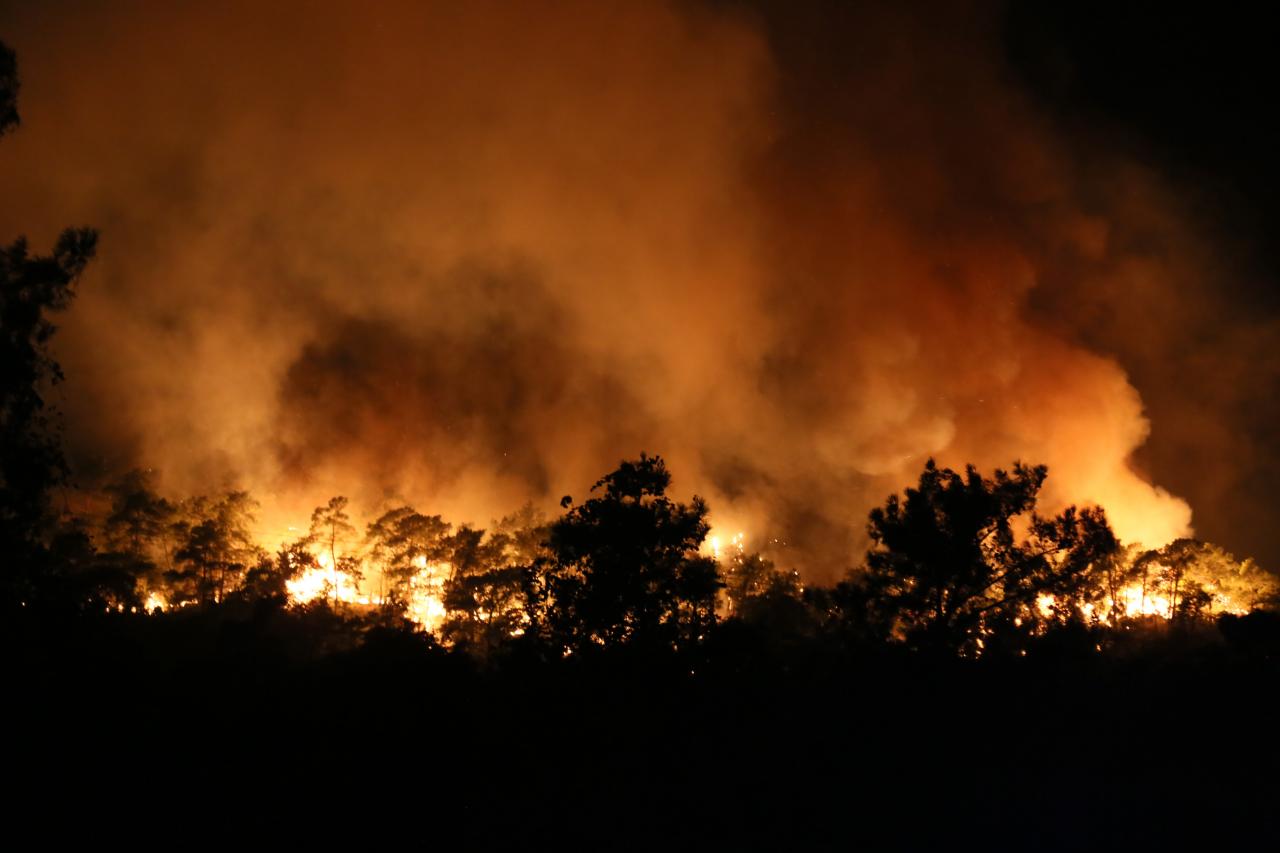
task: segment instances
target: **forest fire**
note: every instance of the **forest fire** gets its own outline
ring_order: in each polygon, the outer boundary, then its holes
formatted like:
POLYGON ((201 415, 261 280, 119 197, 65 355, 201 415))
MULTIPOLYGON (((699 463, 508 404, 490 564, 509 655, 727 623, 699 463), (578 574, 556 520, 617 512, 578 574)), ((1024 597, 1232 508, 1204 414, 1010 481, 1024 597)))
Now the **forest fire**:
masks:
MULTIPOLYGON (((309 535, 290 543, 279 543, 273 559, 248 534, 251 502, 237 492, 217 503, 200 499, 188 505, 196 514, 184 522, 181 507, 146 491, 145 480, 133 480, 133 493, 116 492, 117 511, 103 523, 106 540, 139 543, 148 528, 155 540, 140 554, 167 555, 171 570, 150 575, 142 607, 150 613, 223 600, 256 573, 281 574, 288 606, 297 608, 322 603, 362 614, 389 608, 445 645, 481 627, 508 637, 521 636, 532 617, 518 578, 547 556, 549 526, 530 508, 497 524, 492 532, 451 525, 437 516, 423 516, 407 506, 392 510, 367 523, 364 539, 356 536, 344 498, 335 498, 313 512, 309 535), (146 526, 161 517, 173 518, 162 526, 146 526), (181 572, 175 558, 190 567, 181 572)), ((1116 545, 1089 558, 1073 595, 1045 591, 1034 597, 1034 607, 1009 610, 1019 626, 1032 614, 1048 625, 1075 619, 1086 625, 1117 626, 1143 620, 1167 623, 1185 619, 1210 620, 1222 614, 1242 615, 1275 597, 1278 584, 1250 560, 1240 561, 1214 545, 1181 539, 1160 549, 1116 545)), ((766 601, 801 600, 806 588, 795 569, 779 570, 772 561, 788 551, 749 552, 746 531, 713 527, 696 544, 698 553, 714 561, 721 580, 715 611, 723 618, 740 618, 766 601)), ((995 592, 1015 598, 1019 593, 1005 581, 981 592, 984 602, 995 592)), ((990 645, 990 627, 979 627, 975 647, 980 653, 990 645)), ((922 485, 938 474, 958 485, 959 475, 927 467, 922 485)), ((1043 472, 1018 467, 1031 489, 1037 488, 1043 472)), ((1036 562, 1045 545, 1028 541, 1025 558, 1036 562)), ((865 582, 867 568, 850 574, 853 583, 865 582)), ((1034 533, 1043 520, 1032 523, 1025 536, 1034 533)), ((999 573, 1021 571, 1013 565, 999 573)), ((962 594, 961 586, 946 594, 962 594)))
MULTIPOLYGON (((1126 619, 1148 617, 1168 621, 1176 618, 1178 601, 1167 593, 1154 588, 1148 589, 1136 583, 1122 587, 1114 598, 1109 595, 1097 604, 1089 602, 1082 605, 1081 610, 1086 619, 1118 622, 1126 619)), ((1206 615, 1234 614, 1241 615, 1249 612, 1252 608, 1235 600, 1231 595, 1212 591, 1199 605, 1206 615)), ((1037 598, 1036 607, 1042 617, 1054 617, 1057 600, 1054 595, 1042 595, 1037 598)))
MULTIPOLYGON (((642 440, 661 445, 693 489, 764 537, 788 536, 805 577, 827 581, 845 569, 865 513, 931 454, 953 465, 1032 459, 1054 469, 1052 505, 1101 503, 1121 538, 1158 546, 1191 533, 1189 501, 1166 488, 1169 464, 1139 471, 1131 459, 1152 433, 1153 410, 1121 348, 1143 324, 1125 322, 1126 337, 1088 346, 1076 332, 1101 294, 1140 292, 1116 283, 1158 281, 1172 292, 1201 273, 1202 245, 1148 179, 1123 170, 1111 180, 1080 181, 1074 157, 1024 107, 988 56, 921 50, 937 79, 960 79, 971 103, 943 103, 882 39, 864 46, 883 72, 860 68, 831 94, 863 122, 790 126, 775 104, 773 44, 748 21, 726 12, 687 28, 685 12, 665 3, 624 3, 608 21, 576 1, 554 11, 517 4, 494 16, 469 7, 439 22, 410 3, 384 14, 404 25, 383 26, 353 6, 297 16, 279 9, 213 17, 187 10, 126 26, 113 18, 38 23, 52 12, 24 12, 42 119, 5 138, 0 174, 13 182, 0 222, 8 233, 53 233, 65 208, 112 231, 107 252, 87 272, 115 285, 88 286, 57 337, 68 378, 66 439, 72 460, 104 481, 131 467, 156 468, 166 492, 197 493, 227 481, 295 508, 317 492, 346 493, 365 506, 397 494, 463 519, 531 501, 546 507, 642 440), (206 75, 210 61, 234 54, 261 69, 251 83, 206 75), (330 67, 340 86, 292 88, 297 68, 330 67), (130 182, 94 180, 75 193, 54 175, 136 175, 130 182), (54 59, 74 54, 101 71, 80 82, 54 59), (566 57, 553 21, 584 30, 566 57), (530 105, 555 102, 559 119, 549 125, 530 105), (276 45, 277 27, 299 27, 299 38, 276 45), (529 65, 532 56, 564 56, 565 66, 529 65), (62 157, 56 169, 33 167, 48 150, 62 157), (961 188, 950 169, 986 176, 961 188), (609 78, 625 91, 605 96, 595 81, 609 78), (903 147, 922 125, 944 130, 903 147), (191 50, 155 57, 164 44, 188 44, 191 50), (183 132, 143 133, 168 121, 183 132), (180 181, 159 164, 183 163, 180 181), (123 98, 145 80, 146 97, 123 98)), ((1175 415, 1153 440, 1182 439, 1175 415)), ((930 45, 946 27, 916 33, 930 45)))
MULTIPOLYGON (((1280 143, 1271 29, 1239 9, 1127 10, 1124 3, 851 3, 840 0, 117 0, 0 3, 0 684, 5 684, 6 775, 66 823, 140 839, 136 819, 175 845, 234 815, 333 833, 317 802, 349 805, 364 838, 384 827, 434 839, 449 829, 497 849, 707 846, 777 849, 1145 848, 1121 833, 1276 822, 1280 756, 1265 755, 1280 670, 1280 254, 1280 143), (99 817, 79 806, 110 790, 129 800, 99 817), (180 802, 160 803, 133 780, 169 788, 180 802)), ((1205 849, 1273 849, 1217 837, 1205 849)))
POLYGON ((726 545, 723 537, 716 533, 713 528, 706 541, 707 549, 711 556, 718 561, 742 556, 745 552, 745 534, 740 531, 728 538, 726 545))
POLYGON ((428 563, 425 557, 418 557, 414 563, 418 570, 410 578, 407 585, 406 617, 427 631, 436 632, 447 616, 447 611, 442 598, 444 592, 443 583, 452 574, 452 569, 448 564, 432 562, 428 563))
MULTIPOLYGON (((285 581, 289 603, 295 606, 308 604, 322 600, 340 604, 374 607, 388 604, 390 599, 384 594, 366 592, 361 589, 361 581, 351 573, 337 569, 329 555, 321 554, 316 559, 316 565, 307 568, 296 577, 285 581)), ((428 563, 425 557, 418 557, 413 561, 417 571, 409 577, 404 586, 404 616, 428 632, 437 631, 448 614, 442 598, 444 581, 451 575, 451 567, 445 563, 428 563)), ((378 576, 377 588, 386 588, 385 567, 369 566, 378 576)))
POLYGON ((375 603, 373 599, 360 593, 356 582, 349 574, 338 571, 329 555, 323 553, 316 558, 317 565, 306 569, 296 578, 285 581, 290 601, 296 604, 304 604, 322 598, 338 602, 366 604, 375 603))
MULTIPOLYGON (((48 459, 123 519, 142 493, 151 516, 98 525, 96 548, 145 564, 146 609, 224 601, 246 583, 282 582, 289 602, 403 607, 414 622, 442 631, 456 599, 476 624, 515 605, 513 572, 547 556, 528 526, 523 544, 441 518, 485 519, 510 506, 549 507, 639 444, 660 443, 695 492, 731 520, 694 549, 726 566, 747 561, 743 527, 765 542, 788 541, 785 570, 816 586, 839 583, 869 549, 863 520, 931 458, 953 466, 1032 460, 1054 471, 1038 500, 1042 513, 1101 506, 1117 539, 1157 551, 1195 535, 1186 490, 1202 480, 1177 466, 1237 443, 1188 434, 1167 394, 1202 365, 1179 360, 1213 303, 1197 283, 1213 279, 1198 223, 1151 173, 1080 157, 1031 109, 984 41, 936 51, 948 28, 866 14, 866 32, 907 33, 924 47, 907 62, 890 39, 868 38, 865 61, 820 84, 831 112, 813 123, 779 106, 819 65, 791 77, 777 42, 750 16, 631 2, 604 18, 575 2, 554 11, 516 5, 492 14, 469 8, 442 17, 409 4, 385 12, 393 27, 350 7, 300 17, 285 11, 152 16, 142 28, 108 15, 54 22, 39 10, 14 15, 31 60, 40 120, 6 136, 0 175, 14 185, 0 227, 54 234, 65 205, 113 234, 101 258, 92 228, 68 230, 45 259, 14 243, 10 280, 57 271, 55 283, 23 284, 22 305, 45 293, 49 315, 70 306, 80 274, 90 276, 50 350, 52 326, 39 310, 17 361, 32 365, 14 399, 68 376, 57 453, 38 440, 16 456, 48 459), (272 523, 320 494, 348 494, 362 509, 415 500, 357 530, 339 501, 278 542, 257 528, 253 495, 267 495, 272 523), (257 70, 253 83, 206 74, 211 59, 243 55, 257 70), (1131 319, 1160 304, 1167 323, 1098 323, 1110 299, 1131 319), (333 67, 334 87, 299 86, 296 68, 333 67), (135 175, 136 181, 88 180, 75 192, 54 175, 135 175), (102 70, 86 81, 55 60, 70 54, 102 70), (938 100, 932 80, 956 80, 960 101, 938 100), (150 471, 145 493, 124 483, 129 471, 150 471), (278 45, 279 26, 299 27, 299 38, 278 45), (58 152, 57 168, 34 168, 48 150, 58 152), (556 103, 554 123, 529 105, 556 103), (1178 383, 1152 380, 1176 363, 1178 383)), ((1253 600, 1149 559, 1124 584, 1081 604, 1103 615, 1240 611, 1253 600)), ((1257 529, 1204 499, 1213 538, 1251 543, 1257 529)), ((15 69, 5 121, 17 128, 15 69)), ((23 402, 32 437, 45 415, 23 402)))

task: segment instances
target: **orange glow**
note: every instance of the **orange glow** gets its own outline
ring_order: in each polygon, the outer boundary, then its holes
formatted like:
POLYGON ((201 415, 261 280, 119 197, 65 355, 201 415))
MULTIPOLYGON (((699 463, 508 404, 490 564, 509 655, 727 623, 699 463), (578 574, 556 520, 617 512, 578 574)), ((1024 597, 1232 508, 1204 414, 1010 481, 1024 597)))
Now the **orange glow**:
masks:
POLYGON ((739 558, 745 554, 745 533, 740 531, 731 536, 726 537, 713 531, 706 539, 702 550, 716 560, 739 558))
MULTIPOLYGON (((391 494, 449 517, 482 520, 529 500, 544 508, 596 477, 645 434, 667 455, 684 489, 763 533, 763 518, 804 517, 837 534, 794 543, 795 563, 810 581, 831 581, 859 545, 866 511, 914 479, 924 458, 985 468, 1019 459, 1051 468, 1045 509, 1101 503, 1121 538, 1157 547, 1190 531, 1190 507, 1129 464, 1150 433, 1149 412, 1121 361, 1073 330, 1100 305, 1140 303, 1211 276, 1197 223, 1180 220, 1147 170, 1104 172, 1081 193, 1078 163, 977 47, 933 50, 945 27, 866 12, 868 32, 892 25, 841 92, 838 116, 865 116, 859 123, 793 121, 775 83, 788 75, 764 26, 722 4, 652 2, 525 4, 382 3, 376 16, 356 4, 266 4, 229 0, 216 13, 185 3, 162 15, 58 14, 50 4, 24 4, 24 53, 31 60, 30 124, 6 140, 0 180, 8 191, 0 225, 5 234, 52 232, 67 210, 91 213, 111 251, 91 273, 128 286, 87 286, 59 336, 60 359, 82 393, 67 401, 69 438, 83 455, 157 469, 164 492, 200 494, 213 479, 234 481, 270 504, 259 539, 269 550, 294 538, 277 517, 305 518, 317 495, 345 494, 366 507, 391 494), (1028 305, 1032 291, 1064 309, 1059 325, 1042 323, 1028 305), (956 99, 939 99, 921 80, 954 79, 956 99), (904 65, 899 34, 923 45, 904 65), (613 417, 612 401, 626 401, 641 418, 613 417), (965 193, 952 183, 964 175, 986 176, 965 193), (172 163, 187 164, 190 180, 173 181, 172 163), (326 68, 324 86, 304 70, 326 68)), ((371 595, 316 569, 290 591, 298 599, 371 595)), ((1124 324, 1124 335, 1182 359, 1164 323, 1124 324)), ((725 529, 708 552, 723 558, 737 530, 725 529)), ((1191 314, 1175 299, 1161 299, 1161 312, 1191 314)))
POLYGON ((323 598, 345 603, 370 604, 370 597, 361 594, 355 581, 350 575, 336 570, 329 554, 320 554, 317 559, 318 565, 306 570, 297 578, 286 581, 286 587, 290 601, 295 604, 304 604, 323 598))
POLYGON ((406 606, 406 617, 418 624, 426 631, 436 632, 446 619, 447 612, 442 599, 444 581, 451 575, 452 567, 446 563, 428 563, 425 558, 421 557, 414 561, 418 569, 408 583, 408 598, 406 606))
MULTIPOLYGON (((349 574, 335 569, 330 555, 322 554, 316 558, 317 565, 306 570, 297 577, 286 582, 289 604, 297 606, 323 599, 350 605, 367 606, 379 606, 388 602, 384 596, 368 592, 349 574)), ((421 556, 413 562, 418 570, 408 581, 404 616, 426 631, 436 632, 443 623, 447 615, 442 596, 444 581, 451 575, 452 567, 446 563, 429 563, 421 556)), ((365 565, 376 573, 380 586, 385 584, 384 567, 365 565)))

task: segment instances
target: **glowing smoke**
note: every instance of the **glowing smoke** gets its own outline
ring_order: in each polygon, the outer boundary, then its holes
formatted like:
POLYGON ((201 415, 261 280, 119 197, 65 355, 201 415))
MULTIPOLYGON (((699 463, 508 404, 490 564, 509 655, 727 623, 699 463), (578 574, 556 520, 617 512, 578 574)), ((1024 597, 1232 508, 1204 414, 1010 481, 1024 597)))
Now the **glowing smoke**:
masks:
MULTIPOLYGON (((170 490, 205 491, 233 481, 254 489, 276 525, 341 492, 367 509, 398 496, 457 520, 488 521, 529 499, 551 506, 642 448, 666 455, 681 493, 703 493, 724 526, 791 542, 795 561, 823 579, 856 561, 866 510, 913 479, 929 454, 945 465, 1047 463, 1049 503, 1103 502, 1121 537, 1159 546, 1189 529, 1189 506, 1135 474, 1128 460, 1149 433, 1141 400, 1120 366, 1027 310, 1041 279, 1071 269, 1082 292, 1130 259, 1114 236, 1136 227, 1130 198, 1157 190, 1133 174, 1104 192, 1006 78, 990 20, 921 22, 883 12, 860 21, 837 74, 817 89, 800 49, 748 13, 656 3, 145 4, 27 8, 0 21, 22 64, 25 127, 0 149, 0 178, 12 203, 0 215, 0 231, 45 239, 68 221, 101 226, 102 252, 60 337, 70 441, 84 480, 140 464, 160 469, 170 490)), ((1155 232, 1170 248, 1192 245, 1174 216, 1155 232)))

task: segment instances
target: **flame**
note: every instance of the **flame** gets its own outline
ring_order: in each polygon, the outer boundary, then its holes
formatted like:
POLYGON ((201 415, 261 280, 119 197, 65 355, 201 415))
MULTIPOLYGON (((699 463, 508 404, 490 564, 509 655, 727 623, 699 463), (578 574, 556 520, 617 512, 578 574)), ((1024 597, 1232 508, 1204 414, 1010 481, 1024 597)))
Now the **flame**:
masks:
POLYGON ((298 577, 286 582, 286 588, 290 601, 295 604, 309 603, 323 597, 349 604, 372 604, 371 597, 361 594, 354 578, 345 572, 337 570, 330 555, 322 554, 317 557, 317 565, 306 570, 298 577))
MULTIPOLYGON (((289 603, 294 606, 325 599, 350 605, 372 607, 388 603, 389 596, 364 592, 353 575, 337 568, 330 554, 319 554, 310 566, 297 577, 286 582, 289 603)), ((444 600, 445 585, 456 569, 447 561, 430 562, 425 556, 417 556, 412 563, 414 571, 402 588, 405 617, 427 632, 437 633, 450 615, 444 600)), ((1134 583, 1120 589, 1114 599, 1109 596, 1096 603, 1088 602, 1078 605, 1085 620, 1094 621, 1149 617, 1165 620, 1173 618, 1175 607, 1168 594, 1156 587, 1134 583)), ((721 529, 710 532, 700 551, 725 566, 725 571, 733 571, 747 558, 746 535, 742 529, 730 534, 721 529)), ((1220 590, 1210 587, 1212 596, 1206 609, 1209 614, 1244 614, 1250 610, 1220 590)), ((1053 594, 1040 594, 1033 603, 1033 611, 1043 618, 1054 618, 1058 600, 1053 594)), ((147 612, 183 606, 191 602, 169 602, 153 591, 146 598, 147 612)), ((387 567, 366 564, 380 580, 379 589, 386 589, 387 567)), ((481 609, 476 615, 482 620, 490 619, 491 614, 481 609)), ((518 627, 511 631, 511 636, 519 636, 525 629, 518 627)), ((1024 616, 1015 618, 1015 624, 1023 624, 1024 616)))
POLYGON ((444 581, 449 577, 453 567, 447 563, 428 563, 425 557, 418 557, 413 561, 418 570, 408 582, 408 599, 406 607, 406 617, 428 631, 435 632, 445 621, 447 613, 442 597, 444 581))
POLYGON ((1158 593, 1152 590, 1144 590, 1140 584, 1133 584, 1122 589, 1119 598, 1124 614, 1131 616, 1158 616, 1164 618, 1170 618, 1171 603, 1167 596, 1158 593))
MULTIPOLYGON (((1086 619, 1109 619, 1114 615, 1121 618, 1152 617, 1168 620, 1173 616, 1173 603, 1166 593, 1149 588, 1144 590, 1140 582, 1122 587, 1114 600, 1109 595, 1099 607, 1087 602, 1081 608, 1086 619)), ((1249 607, 1242 605, 1230 596, 1219 592, 1214 592, 1207 611, 1212 614, 1228 614, 1242 615, 1249 612, 1249 607)), ((1035 605, 1040 615, 1047 618, 1053 615, 1056 599, 1054 595, 1045 594, 1037 597, 1035 605)))
POLYGON ((704 552, 709 551, 713 559, 720 561, 724 558, 732 559, 736 557, 740 558, 745 555, 745 533, 740 531, 728 539, 728 545, 725 546, 721 535, 714 533, 708 537, 703 548, 704 552))
MULTIPOLYGON (((350 574, 337 570, 330 555, 322 554, 317 557, 317 565, 307 569, 296 578, 285 582, 289 603, 296 606, 322 599, 358 606, 378 606, 387 602, 386 596, 369 594, 361 590, 358 583, 350 574)), ((408 581, 405 616, 424 630, 435 633, 448 616, 443 600, 443 584, 453 571, 449 563, 428 563, 424 557, 418 557, 413 562, 418 571, 408 581)))

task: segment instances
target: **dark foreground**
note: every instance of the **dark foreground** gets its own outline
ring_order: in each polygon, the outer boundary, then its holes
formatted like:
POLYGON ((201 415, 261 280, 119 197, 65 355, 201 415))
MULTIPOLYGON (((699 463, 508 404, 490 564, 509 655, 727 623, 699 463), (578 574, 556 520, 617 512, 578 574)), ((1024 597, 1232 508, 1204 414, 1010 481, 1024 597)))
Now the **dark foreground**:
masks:
POLYGON ((1103 655, 1051 648, 1014 661, 941 662, 910 655, 764 643, 758 636, 725 629, 698 657, 652 658, 621 652, 595 659, 548 663, 521 649, 483 667, 400 631, 373 632, 360 647, 325 653, 308 644, 339 629, 278 612, 233 619, 214 616, 14 618, 6 622, 6 732, 11 826, 39 820, 49 843, 64 833, 168 844, 217 838, 246 847, 275 837, 355 839, 361 850, 395 837, 417 849, 965 849, 1070 850, 1212 845, 1212 849, 1273 849, 1280 836, 1280 776, 1275 655, 1202 637, 1150 639, 1138 648, 1103 655))

